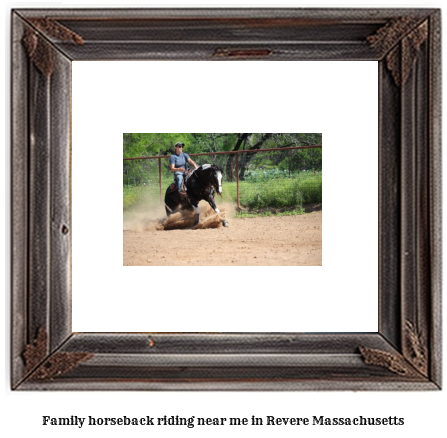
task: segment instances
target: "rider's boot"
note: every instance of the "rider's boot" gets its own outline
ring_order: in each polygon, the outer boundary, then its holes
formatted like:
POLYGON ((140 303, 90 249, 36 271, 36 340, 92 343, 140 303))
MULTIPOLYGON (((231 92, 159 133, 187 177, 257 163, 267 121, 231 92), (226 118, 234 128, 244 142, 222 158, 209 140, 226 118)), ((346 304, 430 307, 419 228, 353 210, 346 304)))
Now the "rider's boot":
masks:
POLYGON ((179 190, 178 190, 181 197, 184 198, 186 197, 186 188, 184 184, 182 184, 179 190))

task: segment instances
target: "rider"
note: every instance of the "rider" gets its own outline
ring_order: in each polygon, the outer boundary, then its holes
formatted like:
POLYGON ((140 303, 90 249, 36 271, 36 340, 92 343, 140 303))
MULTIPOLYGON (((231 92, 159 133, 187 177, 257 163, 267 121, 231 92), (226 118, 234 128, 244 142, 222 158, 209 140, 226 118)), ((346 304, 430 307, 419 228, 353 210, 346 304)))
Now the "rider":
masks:
POLYGON ((170 161, 171 171, 173 172, 178 185, 178 190, 180 194, 184 194, 186 192, 181 191, 181 187, 185 171, 187 167, 186 164, 187 162, 191 164, 197 170, 197 165, 187 154, 183 152, 184 143, 178 142, 175 145, 175 153, 170 157, 170 161))

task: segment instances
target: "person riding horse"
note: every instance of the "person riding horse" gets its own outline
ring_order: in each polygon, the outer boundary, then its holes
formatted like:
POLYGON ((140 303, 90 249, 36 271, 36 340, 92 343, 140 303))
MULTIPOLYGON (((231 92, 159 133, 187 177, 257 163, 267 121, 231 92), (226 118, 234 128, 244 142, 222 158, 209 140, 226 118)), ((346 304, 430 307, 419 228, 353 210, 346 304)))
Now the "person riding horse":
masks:
MULTIPOLYGON (((165 198, 165 203, 166 213, 168 217, 178 211, 187 210, 196 212, 196 219, 193 226, 199 225, 200 210, 197 204, 204 199, 218 215, 220 212, 215 203, 214 198, 215 194, 222 196, 222 181, 223 173, 221 168, 213 164, 203 164, 192 172, 184 184, 188 186, 186 195, 182 197, 174 184, 169 185, 166 191, 165 198)), ((221 222, 223 226, 228 227, 228 223, 225 219, 221 218, 221 222)))
POLYGON ((184 143, 178 142, 175 145, 175 153, 170 158, 170 167, 172 172, 174 172, 174 177, 177 182, 179 194, 183 197, 186 197, 186 192, 181 190, 184 173, 187 168, 186 162, 190 163, 196 170, 198 167, 196 164, 187 154, 183 152, 184 143))

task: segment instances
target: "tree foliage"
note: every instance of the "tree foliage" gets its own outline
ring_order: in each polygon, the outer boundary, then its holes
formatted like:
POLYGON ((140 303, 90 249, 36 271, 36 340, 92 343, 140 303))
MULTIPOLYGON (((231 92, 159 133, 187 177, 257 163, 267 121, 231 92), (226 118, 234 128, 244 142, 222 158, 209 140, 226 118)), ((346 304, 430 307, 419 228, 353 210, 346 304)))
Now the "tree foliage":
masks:
POLYGON ((123 133, 123 158, 137 157, 142 156, 171 155, 174 149, 174 144, 179 141, 189 145, 193 145, 193 139, 192 134, 156 133, 123 133))
MULTIPOLYGON (((179 141, 185 143, 185 151, 189 154, 193 153, 234 152, 244 150, 257 150, 301 146, 322 145, 322 134, 318 133, 124 133, 123 138, 123 158, 150 156, 162 156, 174 154, 174 144, 179 141)), ((281 151, 272 153, 270 157, 271 164, 282 169, 290 168, 294 171, 299 170, 321 170, 322 164, 322 149, 306 149, 294 151, 293 156, 281 151)), ((123 169, 124 179, 129 179, 129 174, 132 173, 132 184, 139 184, 144 175, 153 171, 152 167, 159 165, 155 160, 138 160, 134 161, 124 161, 123 169)), ((239 177, 243 180, 248 169, 260 165, 260 157, 254 154, 244 154, 244 159, 240 160, 239 171, 239 177)), ((219 163, 229 175, 234 166, 235 154, 229 154, 219 158, 219 163)), ((215 155, 213 161, 217 160, 215 155)))

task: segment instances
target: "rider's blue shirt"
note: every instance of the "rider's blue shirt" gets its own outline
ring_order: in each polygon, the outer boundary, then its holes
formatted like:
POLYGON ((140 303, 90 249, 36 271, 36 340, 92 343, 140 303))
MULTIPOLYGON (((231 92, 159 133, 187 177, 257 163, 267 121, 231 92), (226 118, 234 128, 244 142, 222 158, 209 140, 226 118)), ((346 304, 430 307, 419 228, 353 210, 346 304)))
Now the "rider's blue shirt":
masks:
POLYGON ((182 152, 181 153, 180 155, 174 154, 170 157, 170 164, 174 164, 176 169, 182 167, 186 169, 187 167, 186 163, 189 158, 189 157, 186 153, 182 152))

